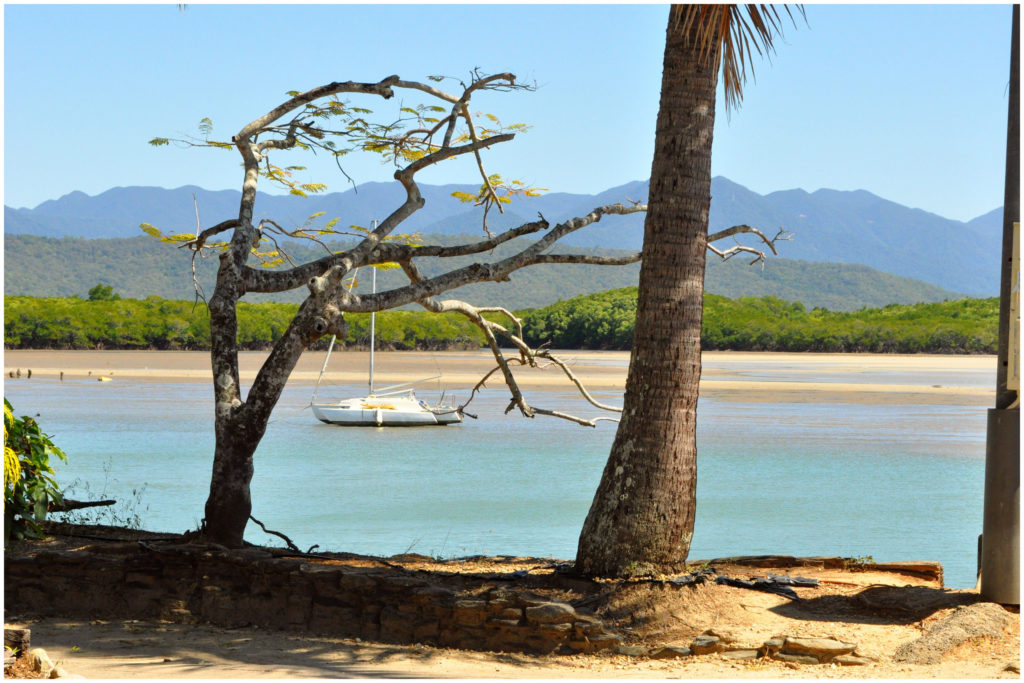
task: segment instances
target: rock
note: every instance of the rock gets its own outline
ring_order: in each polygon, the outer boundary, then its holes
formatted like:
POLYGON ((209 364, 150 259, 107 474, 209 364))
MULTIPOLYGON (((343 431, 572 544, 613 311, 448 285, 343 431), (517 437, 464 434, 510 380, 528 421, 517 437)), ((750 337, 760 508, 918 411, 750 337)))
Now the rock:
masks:
POLYGON ((706 636, 715 637, 719 639, 722 643, 727 644, 736 642, 737 639, 732 632, 717 627, 713 627, 705 630, 701 635, 706 636))
POLYGON ((68 678, 69 676, 66 670, 65 671, 61 665, 55 665, 50 671, 48 677, 49 679, 68 678))
POLYGON ((619 645, 612 650, 613 654, 617 654, 632 657, 639 657, 648 655, 648 650, 641 646, 619 645))
POLYGON ((801 655, 812 655, 821 662, 828 662, 836 656, 850 654, 856 650, 856 644, 850 643, 828 638, 802 638, 786 637, 781 652, 786 654, 801 655))
POLYGON ((600 650, 613 648, 622 643, 622 637, 612 634, 597 634, 586 637, 591 649, 600 650))
POLYGON ((861 666, 870 664, 873 661, 867 658, 854 655, 841 655, 837 656, 831 660, 833 663, 844 666, 861 666))
POLYGON ((675 646, 669 645, 651 651, 650 656, 653 659, 667 659, 687 657, 694 654, 691 649, 683 646, 675 646))
POLYGON ((517 621, 523 618, 523 612, 521 609, 513 608, 504 608, 497 613, 496 618, 506 620, 513 620, 517 621))
POLYGON ((20 652, 28 652, 31 648, 31 633, 30 629, 4 627, 4 643, 5 647, 20 652))
POLYGON ((722 651, 724 647, 718 637, 702 635, 696 637, 690 645, 691 652, 695 655, 701 655, 710 654, 722 651))
POLYGON ((723 658, 729 660, 750 660, 757 659, 760 655, 758 649, 737 649, 723 652, 719 655, 723 658))
POLYGON ((481 611, 485 609, 487 604, 486 601, 470 599, 461 599, 454 602, 453 607, 455 609, 471 611, 481 611))
POLYGON ((788 654, 779 652, 771 656, 772 658, 778 660, 789 663, 816 665, 821 663, 819 659, 813 656, 807 655, 788 654))
POLYGON ((1010 662, 1001 670, 1007 672, 1020 674, 1020 666, 1019 662, 1010 662))
POLYGON ((578 614, 577 619, 573 624, 574 628, 580 633, 578 634, 589 635, 603 632, 603 624, 600 620, 590 617, 585 617, 578 614))
POLYGON ((44 649, 40 648, 34 648, 28 652, 29 662, 32 670, 40 673, 44 677, 48 677, 50 672, 55 666, 51 659, 44 649))
POLYGON ((764 643, 759 650, 761 656, 773 655, 781 650, 784 644, 785 637, 780 636, 776 636, 764 642, 764 643))
POLYGON ((486 603, 480 600, 464 599, 466 600, 457 600, 454 604, 452 610, 452 615, 454 623, 465 626, 475 626, 482 625, 487 618, 486 603))
POLYGON ((565 623, 570 623, 577 620, 576 611, 572 606, 564 603, 549 602, 534 606, 525 608, 525 614, 526 618, 529 622, 542 624, 565 623))
POLYGON ((1010 618, 1004 608, 994 603, 974 603, 976 604, 958 608, 949 616, 935 624, 922 637, 898 647, 893 657, 895 661, 916 664, 934 664, 939 663, 943 655, 962 643, 971 639, 986 636, 998 636, 1009 623, 1010 618))

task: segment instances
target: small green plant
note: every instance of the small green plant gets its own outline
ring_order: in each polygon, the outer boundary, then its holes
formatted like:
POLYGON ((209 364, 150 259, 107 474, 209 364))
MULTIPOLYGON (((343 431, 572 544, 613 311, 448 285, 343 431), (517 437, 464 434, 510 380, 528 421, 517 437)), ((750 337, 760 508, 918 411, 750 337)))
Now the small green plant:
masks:
POLYGON ((5 452, 4 532, 5 547, 11 538, 18 540, 28 537, 42 537, 39 523, 45 520, 51 502, 58 503, 63 502, 63 495, 54 478, 50 462, 51 455, 66 461, 65 453, 53 444, 48 435, 43 433, 34 419, 27 416, 15 418, 12 407, 5 397, 4 422, 5 452))
MULTIPOLYGON (((66 512, 56 513, 55 519, 69 524, 114 526, 129 529, 142 529, 143 517, 149 510, 149 506, 143 503, 147 486, 144 482, 142 486, 131 488, 130 496, 111 506, 85 508, 66 512)), ((65 486, 63 490, 65 497, 81 498, 87 500, 108 499, 108 488, 118 480, 112 478, 113 464, 112 459, 108 457, 103 466, 103 484, 98 493, 94 492, 89 483, 77 478, 65 486)))

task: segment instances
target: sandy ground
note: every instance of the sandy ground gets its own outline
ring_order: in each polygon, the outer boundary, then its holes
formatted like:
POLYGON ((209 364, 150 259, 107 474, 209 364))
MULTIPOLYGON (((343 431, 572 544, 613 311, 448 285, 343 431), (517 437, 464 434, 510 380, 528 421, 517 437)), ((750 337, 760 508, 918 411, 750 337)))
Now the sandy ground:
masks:
MULTIPOLYGON (((990 405, 994 397, 995 356, 983 356, 706 352, 703 356, 702 394, 715 396, 742 393, 744 401, 769 400, 780 392, 797 393, 809 400, 838 400, 872 402, 912 402, 990 405), (955 386, 946 381, 953 373, 991 371, 991 386, 955 386), (914 383, 890 383, 880 378, 893 373, 912 373, 928 378, 914 383), (827 373, 830 381, 817 381, 827 373)), ((90 379, 102 377, 148 381, 211 381, 208 352, 165 351, 67 351, 7 350, 4 354, 4 378, 11 382, 10 373, 20 370, 25 380, 28 370, 40 378, 90 379)), ((471 387, 496 365, 488 351, 458 351, 454 352, 377 352, 375 382, 380 386, 441 374, 450 388, 471 387)), ((611 351, 570 351, 559 354, 589 389, 596 391, 623 390, 630 353, 611 351)), ((364 384, 369 360, 367 352, 349 351, 333 355, 324 382, 364 384)), ((524 389, 572 389, 565 375, 555 366, 535 369, 516 369, 517 379, 524 389)), ((315 382, 325 357, 322 353, 305 353, 292 375, 292 382, 315 382)), ((241 352, 240 367, 243 382, 252 381, 267 354, 263 352, 241 352)), ((500 385, 501 377, 493 377, 488 386, 500 385)))
MULTIPOLYGON (((796 589, 802 601, 793 601, 779 595, 708 583, 680 590, 628 589, 608 593, 606 620, 622 619, 635 640, 650 647, 660 644, 688 645, 692 636, 710 625, 742 647, 754 647, 776 634, 835 638, 857 644, 857 654, 869 661, 863 666, 800 664, 775 660, 730 660, 721 654, 662 660, 611 653, 584 655, 543 655, 466 651, 420 645, 397 645, 304 633, 184 624, 158 620, 41 618, 6 614, 6 625, 31 629, 32 647, 41 647, 68 672, 88 678, 474 678, 646 678, 844 678, 867 679, 918 678, 1019 678, 1020 644, 1019 609, 996 608, 1006 620, 999 634, 981 629, 946 640, 940 662, 926 665, 893 661, 896 649, 953 618, 959 608, 984 607, 973 590, 943 590, 935 579, 869 567, 848 569, 804 566, 790 569, 758 569, 719 561, 717 574, 736 577, 776 572, 818 579, 818 587, 796 589)), ((425 572, 435 580, 444 575, 463 577, 463 590, 494 583, 493 577, 518 569, 538 575, 551 573, 534 558, 468 558, 452 563, 410 554, 389 559, 408 570, 425 572)), ((68 535, 43 542, 46 548, 74 548, 82 542, 68 535)), ((378 559, 348 556, 340 562, 362 567, 380 564, 378 559)), ((583 595, 564 585, 555 589, 562 597, 583 595)), ((543 581, 530 586, 544 594, 543 581)), ((33 550, 30 544, 10 551, 33 550)))
MULTIPOLYGON (((886 663, 860 667, 794 665, 794 669, 779 661, 730 662, 716 655, 676 660, 654 660, 616 655, 532 655, 461 651, 423 646, 400 646, 244 628, 230 629, 149 621, 80 621, 50 618, 20 622, 31 629, 33 647, 41 647, 70 673, 92 679, 265 678, 469 678, 473 679, 526 678, 534 679, 585 678, 693 679, 702 678, 850 678, 854 679, 933 678, 942 679, 1019 678, 1019 674, 1003 670, 1009 662, 1019 662, 1019 651, 1015 654, 992 652, 990 656, 976 655, 969 662, 957 656, 934 666, 886 663)), ((983 643, 976 647, 996 649, 993 644, 983 643)))

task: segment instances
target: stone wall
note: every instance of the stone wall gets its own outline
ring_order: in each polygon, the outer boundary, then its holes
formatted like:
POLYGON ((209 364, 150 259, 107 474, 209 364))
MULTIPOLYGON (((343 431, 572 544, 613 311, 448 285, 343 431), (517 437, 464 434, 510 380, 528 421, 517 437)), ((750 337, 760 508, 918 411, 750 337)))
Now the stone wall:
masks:
POLYGON ((474 650, 545 652, 595 652, 622 644, 622 638, 606 631, 602 621, 563 602, 552 601, 529 591, 492 582, 465 589, 426 580, 412 572, 359 567, 337 561, 313 562, 274 556, 263 550, 216 551, 185 545, 154 545, 119 543, 22 555, 5 555, 5 604, 7 612, 85 618, 160 618, 175 622, 203 622, 226 627, 254 626, 395 643, 417 643, 474 650))

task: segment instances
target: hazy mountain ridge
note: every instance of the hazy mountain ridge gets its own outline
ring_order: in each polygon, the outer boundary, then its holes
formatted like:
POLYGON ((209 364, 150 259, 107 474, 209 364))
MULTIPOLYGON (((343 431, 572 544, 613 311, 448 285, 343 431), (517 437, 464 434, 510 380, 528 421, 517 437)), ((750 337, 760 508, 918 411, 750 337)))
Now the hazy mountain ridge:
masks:
MULTIPOLYGON (((761 195, 721 176, 712 181, 711 232, 741 223, 755 226, 772 236, 780 226, 795 233, 793 239, 779 244, 780 256, 788 259, 858 264, 977 296, 994 295, 998 290, 998 267, 1002 209, 996 209, 965 223, 888 201, 867 191, 785 190, 761 195)), ((135 237, 142 221, 168 231, 191 232, 195 229, 194 194, 203 226, 209 226, 237 213, 238 191, 210 191, 188 186, 171 190, 147 187, 114 188, 94 197, 77 191, 30 209, 5 208, 5 233, 60 237, 135 237)), ((354 223, 367 226, 372 218, 382 218, 405 198, 398 183, 366 183, 355 189, 306 198, 258 193, 255 215, 271 217, 284 226, 300 226, 310 214, 322 211, 329 217, 338 216, 342 226, 354 223)), ((552 222, 584 214, 598 206, 616 202, 647 201, 648 182, 635 181, 592 195, 553 192, 536 198, 514 198, 502 214, 493 211, 488 219, 490 229, 499 230, 533 220, 540 214, 552 222)), ((421 186, 426 205, 403 224, 400 231, 449 235, 482 232, 479 211, 451 197, 453 191, 476 192, 478 184, 421 186)), ((608 217, 563 239, 568 246, 639 250, 642 242, 643 214, 608 217)))
MULTIPOLYGON (((4 283, 6 295, 82 297, 98 282, 109 284, 124 297, 141 299, 153 294, 168 299, 193 299, 190 254, 145 236, 122 239, 47 238, 29 235, 6 235, 4 283)), ((926 283, 874 270, 863 265, 816 263, 771 257, 764 268, 749 266, 744 258, 723 262, 714 258, 708 260, 706 283, 708 292, 731 297, 768 295, 814 307, 840 311, 898 303, 934 302, 959 298, 959 294, 926 283)), ((640 264, 621 267, 573 265, 547 265, 524 269, 513 274, 511 283, 480 283, 455 290, 446 296, 461 298, 477 304, 501 305, 513 309, 543 306, 578 295, 637 285, 640 264)), ((494 260, 510 253, 515 244, 502 246, 492 254, 446 260, 444 264, 426 262, 421 268, 425 274, 436 274, 443 267, 460 267, 475 261, 494 260)), ((217 258, 197 259, 198 278, 207 294, 212 291, 217 258)), ((305 294, 304 289, 273 296, 253 295, 245 300, 299 302, 305 294)), ((380 272, 379 284, 382 288, 403 285, 403 275, 397 271, 380 272)), ((319 257, 321 250, 298 244, 290 252, 300 262, 319 257)), ((468 235, 427 237, 430 243, 452 244, 470 239, 468 235)), ((611 254, 624 252, 576 248, 580 251, 611 254)))

